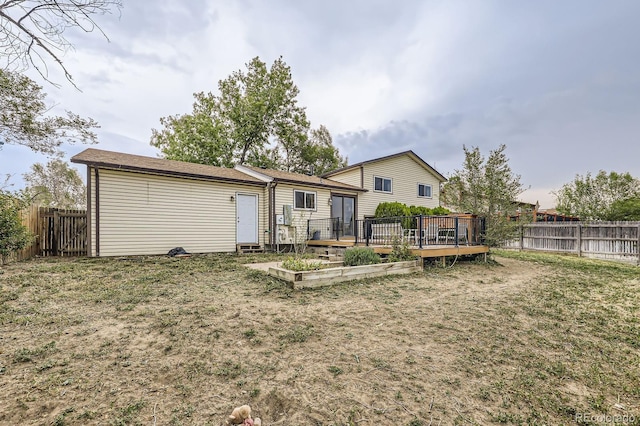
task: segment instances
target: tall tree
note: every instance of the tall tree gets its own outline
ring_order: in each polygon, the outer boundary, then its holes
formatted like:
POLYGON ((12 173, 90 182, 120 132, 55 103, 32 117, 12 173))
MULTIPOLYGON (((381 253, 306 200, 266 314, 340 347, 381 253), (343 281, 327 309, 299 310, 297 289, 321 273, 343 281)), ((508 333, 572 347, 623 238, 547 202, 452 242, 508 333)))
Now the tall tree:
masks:
POLYGON ((588 173, 584 176, 579 175, 571 182, 564 185, 559 191, 555 192, 557 200, 557 209, 560 213, 577 216, 582 220, 607 220, 615 203, 625 200, 640 197, 640 180, 628 173, 606 172, 601 170, 595 177, 588 173))
POLYGON ((160 130, 152 129, 151 145, 160 149, 165 158, 228 167, 238 164, 246 164, 292 171, 308 171, 308 165, 320 161, 323 169, 328 164, 343 164, 337 149, 332 145, 330 135, 321 140, 311 130, 304 108, 298 105, 297 97, 299 90, 293 81, 290 68, 280 57, 269 67, 256 56, 246 65, 247 71, 238 70, 218 83, 219 94, 196 92, 192 113, 161 118, 160 122, 165 127, 160 130))
POLYGON ((445 185, 443 189, 443 201, 449 206, 460 212, 472 213, 486 218, 486 242, 490 245, 495 246, 514 237, 517 228, 510 218, 517 213, 517 199, 524 189, 520 181, 520 176, 513 173, 508 163, 508 159, 505 153, 506 145, 501 145, 497 149, 490 151, 488 159, 482 155, 478 147, 471 148, 463 147, 465 156, 462 170, 456 170, 445 185))
POLYGON ((64 34, 69 29, 78 29, 88 33, 96 31, 107 37, 94 18, 122 8, 122 0, 0 0, 0 49, 2 61, 0 69, 20 72, 32 67, 46 80, 50 82, 47 63, 52 62, 62 69, 68 81, 73 84, 72 77, 62 61, 63 54, 73 47, 64 34))
POLYGON ((313 168, 314 173, 318 175, 343 167, 347 166, 347 159, 342 157, 337 149, 333 144, 332 136, 327 128, 323 124, 317 129, 311 129, 309 142, 302 147, 301 154, 302 164, 301 169, 296 171, 302 173, 313 168))
POLYGON ((84 208, 86 205, 86 191, 84 183, 81 178, 76 169, 69 166, 68 163, 58 158, 50 160, 46 165, 39 163, 33 164, 29 173, 24 174, 24 179, 27 184, 26 190, 35 202, 41 206, 68 209, 84 208))
POLYGON ((47 154, 52 154, 56 152, 62 143, 95 143, 97 139, 93 129, 98 127, 97 123, 91 118, 86 119, 67 111, 66 117, 49 115, 50 106, 45 103, 46 95, 42 92, 42 88, 29 78, 18 73, 0 70, 0 148, 3 143, 10 144, 24 145, 36 152, 47 154))

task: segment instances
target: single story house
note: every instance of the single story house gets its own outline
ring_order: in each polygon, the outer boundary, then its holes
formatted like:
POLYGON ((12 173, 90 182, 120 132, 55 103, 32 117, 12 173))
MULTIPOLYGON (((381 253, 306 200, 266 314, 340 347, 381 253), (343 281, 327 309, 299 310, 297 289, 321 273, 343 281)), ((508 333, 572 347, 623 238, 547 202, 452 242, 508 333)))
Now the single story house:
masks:
POLYGON ((268 247, 278 244, 292 244, 306 238, 306 219, 321 219, 340 218, 344 223, 373 214, 378 202, 397 201, 411 205, 438 206, 440 183, 446 179, 411 151, 363 162, 320 176, 314 176, 240 165, 233 168, 218 167, 108 151, 90 148, 72 157, 71 162, 87 165, 87 190, 88 256, 112 256, 166 254, 170 249, 180 246, 191 252, 234 252, 240 243, 268 247))

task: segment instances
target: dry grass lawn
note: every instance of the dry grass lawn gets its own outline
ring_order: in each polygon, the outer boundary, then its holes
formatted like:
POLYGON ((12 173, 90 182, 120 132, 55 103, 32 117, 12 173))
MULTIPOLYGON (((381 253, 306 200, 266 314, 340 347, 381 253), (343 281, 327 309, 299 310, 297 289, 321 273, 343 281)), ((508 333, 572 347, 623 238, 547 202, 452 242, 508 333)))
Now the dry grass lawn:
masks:
MULTIPOLYGON (((581 413, 623 415, 640 425, 640 268, 632 266, 566 257, 499 252, 489 263, 459 262, 449 269, 433 265, 420 274, 355 282, 317 290, 293 291, 261 272, 247 269, 242 263, 278 260, 277 256, 208 255, 182 259, 151 257, 119 259, 42 259, 9 265, 0 271, 0 424, 43 425, 220 425, 235 406, 249 403, 265 425, 353 425, 574 424, 581 413)), ((603 424, 582 418, 581 424, 603 424)))

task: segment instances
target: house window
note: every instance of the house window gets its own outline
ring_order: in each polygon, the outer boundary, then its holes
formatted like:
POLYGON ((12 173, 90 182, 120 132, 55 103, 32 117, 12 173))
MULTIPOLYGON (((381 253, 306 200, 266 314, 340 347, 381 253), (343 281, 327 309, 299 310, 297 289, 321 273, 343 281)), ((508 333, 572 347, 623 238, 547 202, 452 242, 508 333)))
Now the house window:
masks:
POLYGON ((295 190, 294 193, 294 208, 301 210, 316 210, 316 192, 312 192, 295 190))
POLYGON ((392 193, 392 180, 388 178, 380 177, 375 176, 377 177, 374 177, 374 190, 379 192, 383 192, 392 193))
POLYGON ((418 197, 431 198, 432 198, 432 185, 422 184, 418 183, 418 197))

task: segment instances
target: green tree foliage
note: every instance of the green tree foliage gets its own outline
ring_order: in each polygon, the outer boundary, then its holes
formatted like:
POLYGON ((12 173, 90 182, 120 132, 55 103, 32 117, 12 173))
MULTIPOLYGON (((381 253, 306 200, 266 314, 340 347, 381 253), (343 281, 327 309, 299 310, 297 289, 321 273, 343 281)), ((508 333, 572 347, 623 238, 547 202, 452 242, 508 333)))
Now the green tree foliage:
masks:
POLYGON ((28 205, 28 197, 23 192, 13 193, 0 189, 0 264, 5 263, 7 257, 14 252, 26 247, 32 239, 27 228, 22 224, 20 212, 28 205))
POLYGON ((162 130, 152 129, 151 145, 160 149, 164 158, 227 167, 242 164, 305 173, 313 166, 316 174, 347 165, 334 146, 328 130, 324 126, 312 131, 304 109, 297 102, 298 88, 293 82, 289 66, 280 57, 269 67, 257 57, 248 62, 246 72, 239 70, 218 83, 219 94, 201 92, 194 94, 195 100, 192 113, 161 118, 162 130))
POLYGON ((605 219, 611 221, 640 221, 640 197, 637 196, 621 200, 614 201, 611 205, 609 212, 605 219))
POLYGON ((60 159, 52 159, 45 165, 38 163, 32 165, 30 172, 23 175, 27 186, 27 191, 36 204, 46 207, 53 207, 65 209, 72 209, 85 208, 86 204, 86 191, 84 183, 81 178, 76 169, 69 166, 68 163, 60 159))
POLYGON ((93 17, 109 13, 114 9, 119 11, 122 6, 122 0, 6 0, 0 2, 0 59, 0 69, 16 71, 23 71, 33 66, 44 79, 48 81, 48 61, 58 65, 63 71, 68 81, 72 83, 72 78, 62 60, 63 54, 74 46, 65 38, 65 33, 68 29, 79 30, 89 33, 96 31, 107 37, 93 17))
POLYGON ((481 153, 478 147, 468 148, 464 147, 465 158, 462 170, 456 170, 454 174, 445 185, 442 195, 444 202, 459 212, 472 213, 486 218, 487 223, 486 240, 488 245, 496 246, 514 237, 518 227, 509 218, 515 215, 517 208, 516 200, 523 191, 523 187, 520 181, 520 176, 513 173, 508 163, 508 159, 505 154, 506 146, 502 145, 496 149, 491 151, 486 159, 481 153))
POLYGON ((66 117, 54 116, 49 114, 50 107, 45 102, 46 95, 42 92, 42 88, 26 76, 17 73, 0 70, 0 146, 5 143, 10 144, 23 145, 38 153, 51 154, 56 152, 62 143, 94 143, 98 141, 92 129, 98 127, 96 122, 92 118, 86 119, 67 111, 66 117))
POLYGON ((605 218, 605 220, 614 221, 640 221, 640 197, 632 197, 626 199, 614 201, 610 207, 609 212, 605 218))
POLYGON ((620 174, 615 172, 607 173, 601 170, 595 177, 588 173, 584 176, 579 175, 571 182, 564 185, 559 191, 555 192, 557 199, 557 209, 560 213, 577 216, 582 220, 612 220, 612 207, 616 208, 633 206, 633 199, 640 197, 640 180, 627 173, 620 174))

